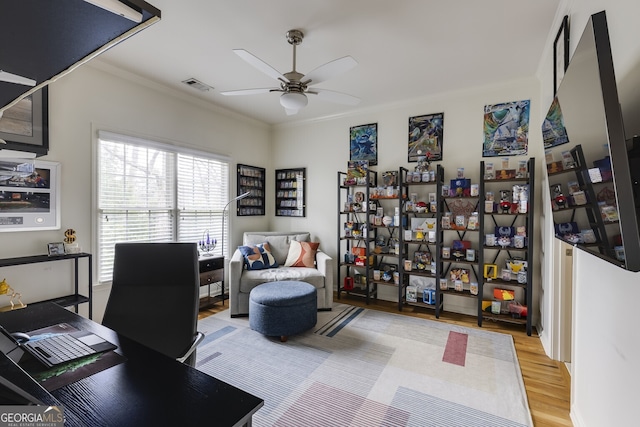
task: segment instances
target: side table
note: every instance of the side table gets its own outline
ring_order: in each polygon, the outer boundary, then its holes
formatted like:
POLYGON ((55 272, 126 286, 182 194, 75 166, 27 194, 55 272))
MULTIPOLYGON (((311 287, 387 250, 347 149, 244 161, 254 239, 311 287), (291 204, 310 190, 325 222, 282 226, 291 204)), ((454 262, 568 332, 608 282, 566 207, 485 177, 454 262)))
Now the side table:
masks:
POLYGON ((224 284, 224 258, 221 256, 201 256, 199 260, 200 286, 208 286, 207 296, 200 298, 199 310, 211 307, 219 301, 221 301, 224 306, 224 301, 229 295, 225 293, 224 284), (218 287, 220 291, 218 295, 211 296, 211 285, 218 287))

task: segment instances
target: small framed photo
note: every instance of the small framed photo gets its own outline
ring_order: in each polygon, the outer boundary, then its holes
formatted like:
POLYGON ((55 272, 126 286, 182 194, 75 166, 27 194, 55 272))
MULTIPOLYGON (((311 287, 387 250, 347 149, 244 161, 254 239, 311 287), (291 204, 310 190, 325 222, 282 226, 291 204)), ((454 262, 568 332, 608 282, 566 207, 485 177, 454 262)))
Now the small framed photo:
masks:
POLYGON ((63 255, 65 254, 64 243, 62 242, 51 242, 53 243, 48 243, 48 255, 51 256, 56 256, 63 255))

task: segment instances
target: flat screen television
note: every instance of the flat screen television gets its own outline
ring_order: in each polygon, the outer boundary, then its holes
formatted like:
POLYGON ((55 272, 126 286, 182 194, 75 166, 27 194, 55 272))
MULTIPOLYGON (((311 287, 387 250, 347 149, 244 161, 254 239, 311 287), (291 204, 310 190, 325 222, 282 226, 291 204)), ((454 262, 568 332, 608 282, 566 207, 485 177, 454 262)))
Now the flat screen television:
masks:
POLYGON ((606 16, 604 11, 591 16, 579 41, 542 127, 552 208, 556 237, 622 268, 632 271, 640 271, 640 241, 638 221, 640 150, 640 139, 626 139, 615 76, 606 16))

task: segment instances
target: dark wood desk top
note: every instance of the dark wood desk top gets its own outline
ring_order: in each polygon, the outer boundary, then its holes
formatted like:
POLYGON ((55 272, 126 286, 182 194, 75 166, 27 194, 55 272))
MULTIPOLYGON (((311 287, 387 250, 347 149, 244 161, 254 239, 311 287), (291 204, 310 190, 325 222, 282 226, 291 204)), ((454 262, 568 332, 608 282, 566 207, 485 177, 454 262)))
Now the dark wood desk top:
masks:
POLYGON ((77 328, 93 332, 119 346, 117 352, 128 358, 125 362, 53 391, 51 394, 63 404, 68 425, 99 426, 139 426, 146 425, 169 426, 196 426, 205 425, 228 426, 244 425, 263 404, 263 400, 239 389, 130 340, 99 324, 80 316, 54 304, 37 304, 15 311, 0 313, 0 324, 11 332, 25 332, 60 323, 67 323, 77 328))

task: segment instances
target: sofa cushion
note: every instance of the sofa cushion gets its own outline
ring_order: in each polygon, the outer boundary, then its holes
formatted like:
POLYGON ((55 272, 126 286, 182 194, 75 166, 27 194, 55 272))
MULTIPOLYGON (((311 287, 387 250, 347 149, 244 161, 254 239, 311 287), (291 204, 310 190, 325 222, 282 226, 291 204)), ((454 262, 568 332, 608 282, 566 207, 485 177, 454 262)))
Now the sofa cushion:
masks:
POLYGON ((279 266, 270 251, 269 243, 265 242, 254 246, 242 246, 238 247, 244 258, 245 264, 248 270, 258 270, 271 268, 279 266))
POLYGON ((315 256, 320 242, 305 242, 291 241, 287 258, 284 264, 287 267, 307 267, 311 268, 315 267, 315 256))
POLYGON ((279 267, 270 269, 256 270, 248 270, 244 271, 240 279, 240 292, 244 293, 248 293, 255 287, 263 283, 277 281, 285 281, 290 280, 306 282, 312 285, 317 289, 323 289, 325 285, 325 278, 316 268, 296 267, 279 267))
POLYGON ((269 243, 271 250, 271 252, 275 258, 278 265, 284 265, 288 255, 290 243, 292 241, 308 241, 311 234, 306 232, 294 234, 288 234, 284 232, 280 235, 275 232, 267 233, 255 233, 245 232, 243 244, 250 246, 265 242, 269 243))

